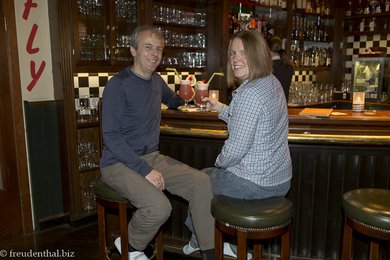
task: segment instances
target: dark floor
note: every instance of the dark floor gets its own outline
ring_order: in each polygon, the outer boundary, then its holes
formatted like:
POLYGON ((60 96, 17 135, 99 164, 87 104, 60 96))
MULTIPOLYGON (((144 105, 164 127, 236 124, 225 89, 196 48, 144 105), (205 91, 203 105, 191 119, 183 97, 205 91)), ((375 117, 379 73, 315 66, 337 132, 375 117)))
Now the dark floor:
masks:
MULTIPOLYGON (((0 258, 3 259, 13 258, 36 259, 81 259, 79 260, 99 259, 98 246, 98 239, 97 224, 90 224, 85 226, 76 228, 71 227, 68 225, 62 225, 43 231, 38 234, 14 238, 0 242, 0 258), (33 257, 33 253, 38 254, 44 257, 33 257), (58 257, 59 254, 63 257, 58 257)), ((190 260, 200 259, 200 255, 195 253, 194 256, 185 256, 164 250, 164 259, 181 260, 181 259, 190 260)), ((115 253, 111 256, 113 260, 120 259, 119 255, 115 253)))

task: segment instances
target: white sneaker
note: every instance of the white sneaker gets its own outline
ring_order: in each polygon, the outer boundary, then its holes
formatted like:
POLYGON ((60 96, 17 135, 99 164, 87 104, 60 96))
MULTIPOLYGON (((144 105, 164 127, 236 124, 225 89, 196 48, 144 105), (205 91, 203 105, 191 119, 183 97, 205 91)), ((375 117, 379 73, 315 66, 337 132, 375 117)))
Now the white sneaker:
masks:
POLYGON ((195 248, 191 246, 191 245, 190 241, 188 244, 183 247, 183 252, 185 255, 189 255, 192 254, 192 253, 200 250, 200 248, 198 247, 195 248))
MULTIPOLYGON (((224 242, 223 249, 224 255, 230 256, 236 258, 237 258, 237 256, 235 252, 232 249, 230 244, 226 242, 224 242)), ((193 248, 190 242, 188 244, 183 247, 183 252, 185 255, 189 255, 193 253, 194 252, 199 251, 200 249, 199 247, 193 248)), ((247 253, 247 260, 251 260, 252 259, 252 255, 251 253, 247 253)))
MULTIPOLYGON (((141 251, 135 251, 133 252, 129 252, 128 255, 129 260, 148 260, 148 257, 141 251)), ((121 254, 121 238, 119 237, 115 239, 114 243, 120 254, 121 254)))
MULTIPOLYGON (((224 255, 230 256, 234 258, 237 258, 237 254, 233 251, 231 245, 229 243, 225 242, 224 241, 223 249, 224 255)), ((252 255, 251 253, 247 253, 247 260, 251 260, 252 259, 252 255)))

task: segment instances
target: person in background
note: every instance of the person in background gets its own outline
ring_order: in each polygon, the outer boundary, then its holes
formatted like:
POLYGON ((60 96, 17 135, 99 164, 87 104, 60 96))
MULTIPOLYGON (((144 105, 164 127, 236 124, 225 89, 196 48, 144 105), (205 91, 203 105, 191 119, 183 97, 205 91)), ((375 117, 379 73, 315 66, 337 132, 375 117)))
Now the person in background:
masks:
MULTIPOLYGON (((219 112, 217 117, 227 123, 228 137, 215 163, 215 167, 203 169, 210 177, 214 196, 221 195, 242 199, 262 199, 272 197, 285 196, 289 190, 292 176, 292 166, 288 142, 288 116, 287 105, 281 84, 272 73, 272 56, 266 41, 259 33, 253 30, 237 32, 230 42, 228 52, 227 81, 229 85, 237 88, 232 92, 233 96, 229 106, 211 98, 204 98, 207 102, 207 109, 219 112)), ((190 241, 183 249, 184 253, 196 252, 197 246, 196 235, 194 231, 190 241)), ((236 247, 224 242, 224 253, 229 252, 236 254, 236 247)), ((186 221, 187 227, 191 230, 190 215, 186 221)))
MULTIPOLYGON (((108 82, 103 92, 102 111, 102 128, 104 145, 100 165, 102 181, 117 191, 137 208, 128 225, 129 253, 129 259, 144 260, 148 259, 143 251, 169 217, 172 209, 170 202, 163 192, 166 188, 170 193, 180 196, 189 202, 189 206, 203 259, 214 259, 214 232, 210 232, 214 227, 214 220, 210 211, 212 195, 211 185, 209 177, 204 173, 158 152, 161 111, 161 102, 171 108, 176 108, 184 103, 170 88, 155 70, 161 61, 164 47, 164 41, 163 34, 156 28, 149 26, 136 27, 131 36, 130 50, 134 60, 134 64, 122 70, 108 82)), ((121 253, 120 237, 113 242, 121 253)))
POLYGON ((289 98, 289 91, 292 78, 294 71, 294 66, 288 57, 286 51, 282 47, 282 39, 277 36, 271 36, 267 41, 272 54, 272 61, 273 73, 280 82, 283 88, 287 102, 289 98))

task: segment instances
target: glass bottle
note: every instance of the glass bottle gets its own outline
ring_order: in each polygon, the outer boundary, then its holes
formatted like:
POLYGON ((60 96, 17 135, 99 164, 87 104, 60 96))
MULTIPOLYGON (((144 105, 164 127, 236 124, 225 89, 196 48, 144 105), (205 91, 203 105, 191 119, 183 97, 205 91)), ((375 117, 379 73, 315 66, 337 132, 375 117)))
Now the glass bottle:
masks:
POLYGON ((350 1, 352 0, 348 1, 348 3, 346 7, 346 16, 351 16, 352 14, 353 7, 352 5, 352 1, 350 1))

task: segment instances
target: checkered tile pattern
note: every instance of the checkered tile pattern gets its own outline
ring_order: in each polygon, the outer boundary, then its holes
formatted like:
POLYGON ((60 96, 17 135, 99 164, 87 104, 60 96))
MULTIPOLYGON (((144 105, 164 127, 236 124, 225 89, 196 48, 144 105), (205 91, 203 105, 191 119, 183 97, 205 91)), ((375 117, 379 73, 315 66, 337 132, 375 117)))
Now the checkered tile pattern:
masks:
POLYGON ((75 74, 74 75, 74 81, 75 97, 77 98, 85 96, 96 96, 102 97, 102 95, 104 87, 110 78, 116 74, 114 73, 77 73, 75 74))
POLYGON ((390 52, 390 34, 375 34, 372 35, 348 36, 346 40, 345 53, 345 62, 344 71, 346 80, 352 80, 352 58, 357 57, 359 53, 364 53, 366 48, 373 47, 386 47, 388 55, 390 52))
POLYGON ((309 70, 296 69, 294 72, 293 79, 292 77, 292 82, 315 82, 316 80, 316 76, 314 68, 313 70, 307 69, 309 70))
MULTIPOLYGON (((76 99, 85 96, 97 96, 101 97, 105 86, 109 79, 110 79, 117 73, 75 73, 74 76, 74 83, 75 95, 76 99)), ((180 86, 180 80, 174 72, 158 72, 164 80, 172 90, 177 91, 180 86)), ((202 72, 195 72, 190 75, 195 75, 198 81, 202 79, 202 72)), ((184 80, 191 73, 187 72, 179 72, 184 80)))

